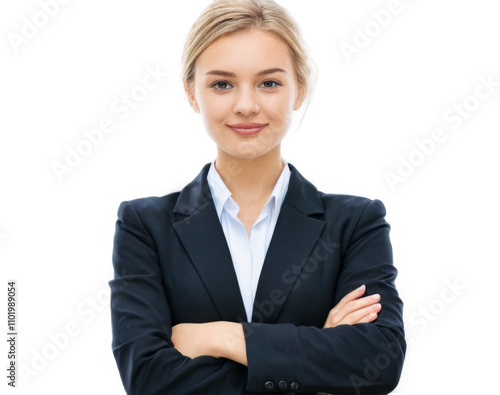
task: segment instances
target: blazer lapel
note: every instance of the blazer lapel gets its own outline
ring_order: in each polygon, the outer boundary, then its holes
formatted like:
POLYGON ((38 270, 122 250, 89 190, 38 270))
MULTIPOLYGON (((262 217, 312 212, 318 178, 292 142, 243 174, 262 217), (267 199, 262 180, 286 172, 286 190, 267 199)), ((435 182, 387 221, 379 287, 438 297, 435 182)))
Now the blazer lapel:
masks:
MULTIPOLYGON (((173 212, 180 215, 179 220, 173 224, 175 230, 210 294, 222 320, 242 322, 246 320, 246 314, 230 253, 213 201, 206 177, 210 166, 208 162, 197 177, 181 191, 173 212)), ((257 321, 255 304, 267 301, 272 301, 277 293, 286 300, 307 259, 317 242, 324 227, 324 221, 313 217, 324 213, 322 202, 318 190, 300 174, 292 165, 288 164, 291 171, 290 182, 266 256, 258 283, 252 321, 257 321)), ((275 322, 285 302, 274 305, 262 322, 275 322)))
POLYGON ((197 177, 182 190, 173 211, 182 215, 181 220, 173 224, 176 231, 183 245, 204 283, 219 313, 221 320, 234 321, 241 321, 245 320, 246 315, 236 275, 227 243, 215 209, 212 196, 206 178, 211 163, 205 165, 197 177))
POLYGON ((291 171, 290 181, 287 193, 279 214, 278 220, 267 253, 260 276, 254 304, 252 321, 270 323, 275 322, 285 302, 277 304, 271 302, 276 299, 286 300, 307 259, 317 242, 324 227, 324 221, 310 217, 314 214, 324 214, 323 205, 318 191, 312 184, 302 177, 295 167, 289 164, 291 171), (264 314, 256 308, 256 304, 263 307, 265 303, 269 306, 264 314))

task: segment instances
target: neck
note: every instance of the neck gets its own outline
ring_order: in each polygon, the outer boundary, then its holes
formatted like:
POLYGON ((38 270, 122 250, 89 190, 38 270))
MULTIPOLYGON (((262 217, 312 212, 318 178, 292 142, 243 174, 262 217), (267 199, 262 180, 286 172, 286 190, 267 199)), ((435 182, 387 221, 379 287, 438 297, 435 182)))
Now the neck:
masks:
POLYGON ((281 158, 280 144, 275 148, 266 154, 256 158, 237 158, 230 155, 218 147, 217 158, 215 164, 217 170, 225 184, 231 192, 234 200, 238 203, 244 203, 262 199, 267 199, 270 195, 283 169, 283 162, 281 158))

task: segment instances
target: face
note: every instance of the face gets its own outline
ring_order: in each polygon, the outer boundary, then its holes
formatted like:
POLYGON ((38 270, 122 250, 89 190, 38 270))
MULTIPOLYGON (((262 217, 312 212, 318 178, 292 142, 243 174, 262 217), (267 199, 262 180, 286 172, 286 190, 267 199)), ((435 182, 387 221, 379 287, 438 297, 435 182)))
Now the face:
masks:
POLYGON ((303 90, 298 88, 292 61, 287 44, 271 33, 261 30, 251 29, 229 35, 213 42, 198 58, 196 64, 195 81, 192 87, 184 86, 194 109, 201 114, 206 130, 221 150, 235 158, 254 158, 277 151, 290 125, 293 111, 299 108, 302 102, 303 90))

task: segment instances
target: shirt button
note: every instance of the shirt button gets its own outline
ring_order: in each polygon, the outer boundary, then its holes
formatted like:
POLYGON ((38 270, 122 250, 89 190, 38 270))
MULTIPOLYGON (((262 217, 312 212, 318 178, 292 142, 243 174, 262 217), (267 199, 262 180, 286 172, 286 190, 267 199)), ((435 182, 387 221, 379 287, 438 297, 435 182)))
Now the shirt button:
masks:
POLYGON ((266 381, 268 382, 265 382, 265 388, 268 390, 272 390, 274 387, 274 382, 270 381, 266 381))
POLYGON ((297 382, 293 382, 290 384, 290 388, 295 391, 296 390, 299 388, 299 384, 297 382))
POLYGON ((260 223, 256 225, 256 229, 259 230, 261 229, 261 224, 260 223))
POLYGON ((282 380, 280 382, 279 380, 278 387, 282 390, 283 390, 287 388, 287 386, 288 386, 286 381, 282 380))

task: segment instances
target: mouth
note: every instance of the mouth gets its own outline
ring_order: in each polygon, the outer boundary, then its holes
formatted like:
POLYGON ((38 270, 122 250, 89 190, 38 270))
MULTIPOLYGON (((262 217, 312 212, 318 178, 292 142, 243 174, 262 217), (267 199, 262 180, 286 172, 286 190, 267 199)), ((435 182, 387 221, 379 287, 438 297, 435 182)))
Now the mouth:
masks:
POLYGON ((239 124, 227 125, 227 126, 236 133, 240 135, 253 135, 258 133, 268 125, 269 124, 253 123, 237 123, 239 124))

